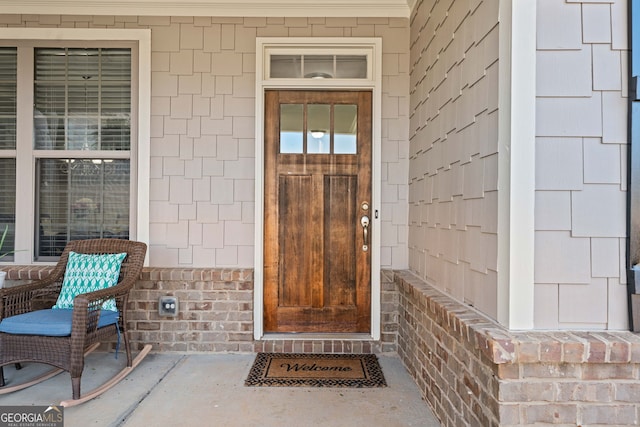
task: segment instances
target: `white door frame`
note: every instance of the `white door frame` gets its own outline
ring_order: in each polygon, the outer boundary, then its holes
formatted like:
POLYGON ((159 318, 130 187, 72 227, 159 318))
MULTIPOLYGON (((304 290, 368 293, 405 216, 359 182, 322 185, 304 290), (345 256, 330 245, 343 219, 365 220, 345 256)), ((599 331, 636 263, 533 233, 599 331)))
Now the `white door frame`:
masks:
MULTIPOLYGON (((381 155, 382 43, 381 38, 306 38, 256 38, 256 45, 255 163, 256 173, 255 197, 254 278, 254 340, 268 339, 269 335, 264 335, 263 315, 264 281, 263 271, 264 249, 264 92, 268 89, 330 89, 342 90, 349 89, 372 90, 372 196, 371 271, 371 335, 366 339, 380 340, 381 302, 380 267, 381 155), (307 78, 287 79, 269 79, 269 58, 272 53, 301 54, 309 54, 310 50, 319 54, 333 54, 337 52, 354 53, 368 55, 367 79, 311 79, 307 78)), ((310 340, 313 336, 305 335, 303 339, 310 340)), ((318 339, 324 338, 318 334, 318 339)))

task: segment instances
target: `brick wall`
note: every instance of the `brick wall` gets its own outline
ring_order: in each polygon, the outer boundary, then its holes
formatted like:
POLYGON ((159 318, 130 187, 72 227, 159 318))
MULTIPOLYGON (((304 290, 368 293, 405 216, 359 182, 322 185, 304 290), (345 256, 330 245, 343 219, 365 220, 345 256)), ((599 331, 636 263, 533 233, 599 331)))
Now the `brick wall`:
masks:
MULTIPOLYGON (((133 349, 140 349, 146 344, 153 344, 153 351, 166 352, 260 352, 341 353, 371 353, 392 352, 396 351, 398 316, 398 295, 391 271, 383 271, 381 278, 381 329, 381 341, 340 339, 327 338, 323 340, 295 339, 268 339, 255 341, 253 337, 253 269, 201 269, 145 268, 130 295, 127 322, 133 349), (158 311, 158 301, 161 296, 174 296, 179 299, 178 317, 159 316, 158 311)), ((32 266, 13 266, 2 269, 8 272, 8 286, 14 285, 43 277, 50 271, 50 267, 32 266)))
POLYGON ((132 342, 140 348, 146 343, 153 344, 156 351, 205 352, 247 352, 253 350, 253 269, 163 269, 153 268, 143 270, 141 279, 130 294, 128 318, 132 342), (159 316, 158 311, 158 298, 167 295, 178 297, 179 311, 177 317, 159 316))
POLYGON ((637 425, 640 421, 640 336, 627 332, 516 332, 508 331, 477 311, 452 299, 409 272, 398 272, 393 279, 399 290, 399 310, 398 353, 419 387, 424 397, 444 426, 574 425, 637 425))

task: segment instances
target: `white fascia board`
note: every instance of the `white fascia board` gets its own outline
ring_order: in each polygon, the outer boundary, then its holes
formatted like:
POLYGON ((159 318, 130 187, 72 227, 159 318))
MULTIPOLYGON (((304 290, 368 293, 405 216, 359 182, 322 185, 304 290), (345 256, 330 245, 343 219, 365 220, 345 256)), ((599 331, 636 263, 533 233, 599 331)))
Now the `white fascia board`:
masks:
POLYGON ((322 3, 299 0, 280 0, 276 1, 254 0, 236 2, 231 0, 223 1, 212 0, 172 1, 138 0, 133 1, 89 0, 10 0, 2 2, 2 13, 11 14, 98 15, 172 16, 262 17, 385 17, 408 18, 410 10, 407 0, 326 0, 322 3))

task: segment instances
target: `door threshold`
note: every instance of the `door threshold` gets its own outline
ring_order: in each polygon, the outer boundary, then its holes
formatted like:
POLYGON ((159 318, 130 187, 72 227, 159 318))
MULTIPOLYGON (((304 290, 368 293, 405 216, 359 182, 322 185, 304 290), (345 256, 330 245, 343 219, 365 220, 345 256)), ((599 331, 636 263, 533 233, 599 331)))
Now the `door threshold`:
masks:
POLYGON ((261 340, 269 341, 274 340, 296 340, 315 341, 338 340, 365 341, 374 341, 373 337, 369 334, 365 333, 265 333, 261 338, 261 340))

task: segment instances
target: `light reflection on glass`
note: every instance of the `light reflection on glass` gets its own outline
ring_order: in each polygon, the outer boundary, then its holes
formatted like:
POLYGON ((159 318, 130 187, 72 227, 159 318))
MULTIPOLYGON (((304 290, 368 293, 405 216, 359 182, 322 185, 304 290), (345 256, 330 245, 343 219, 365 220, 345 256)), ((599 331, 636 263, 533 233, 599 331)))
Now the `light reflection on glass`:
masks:
POLYGON ((326 154, 331 152, 330 140, 331 110, 331 105, 323 104, 309 104, 307 107, 307 153, 312 154, 326 154))
POLYGON ((312 154, 325 154, 330 153, 330 134, 327 132, 313 131, 308 132, 307 148, 307 153, 312 154), (314 138, 314 133, 316 135, 314 138))

